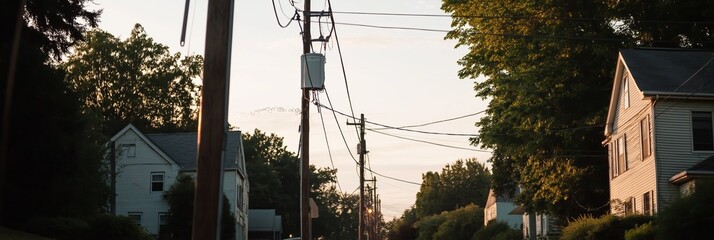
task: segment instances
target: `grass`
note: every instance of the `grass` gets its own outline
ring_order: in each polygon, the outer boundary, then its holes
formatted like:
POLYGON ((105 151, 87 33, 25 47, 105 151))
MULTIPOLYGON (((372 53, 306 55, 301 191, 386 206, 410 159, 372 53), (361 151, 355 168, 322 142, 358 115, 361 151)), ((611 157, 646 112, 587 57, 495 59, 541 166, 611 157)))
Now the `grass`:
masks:
POLYGON ((53 239, 40 236, 23 232, 18 231, 9 229, 2 227, 0 227, 0 239, 7 240, 53 240, 53 239))

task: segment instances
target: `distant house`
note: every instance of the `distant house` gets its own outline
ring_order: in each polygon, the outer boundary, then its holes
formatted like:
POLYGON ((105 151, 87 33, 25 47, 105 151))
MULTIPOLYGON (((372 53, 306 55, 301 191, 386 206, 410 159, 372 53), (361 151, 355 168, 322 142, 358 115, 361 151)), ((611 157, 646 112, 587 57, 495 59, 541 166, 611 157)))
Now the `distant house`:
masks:
POLYGON ((248 214, 250 219, 248 227, 248 238, 252 240, 281 240, 282 230, 282 219, 280 215, 276 215, 275 209, 250 209, 248 214))
POLYGON ((510 215, 508 214, 518 206, 514 204, 512 199, 506 196, 496 196, 493 190, 494 189, 490 189, 488 195, 487 201, 484 210, 484 225, 487 225, 489 221, 496 220, 494 221, 502 222, 507 224, 513 229, 521 230, 523 223, 521 215, 510 215))
MULTIPOLYGON (((195 177, 197 153, 197 133, 144 134, 130 124, 111 138, 110 145, 114 157, 113 161, 116 174, 113 181, 115 185, 112 212, 118 215, 129 216, 153 235, 160 237, 167 220, 169 207, 163 196, 173 184, 179 174, 187 174, 195 177)), ((247 239, 248 182, 246 173, 241 134, 238 130, 226 133, 227 138, 224 153, 223 192, 229 201, 230 206, 233 210, 237 220, 236 231, 236 239, 247 239)))
POLYGON ((689 188, 699 178, 713 175, 711 160, 703 161, 714 154, 714 67, 714 51, 672 50, 654 49, 646 50, 626 49, 620 51, 610 101, 603 143, 609 150, 609 170, 611 200, 622 204, 611 204, 611 212, 616 213, 629 213, 652 214, 665 207, 671 202, 679 197, 684 188, 689 188))

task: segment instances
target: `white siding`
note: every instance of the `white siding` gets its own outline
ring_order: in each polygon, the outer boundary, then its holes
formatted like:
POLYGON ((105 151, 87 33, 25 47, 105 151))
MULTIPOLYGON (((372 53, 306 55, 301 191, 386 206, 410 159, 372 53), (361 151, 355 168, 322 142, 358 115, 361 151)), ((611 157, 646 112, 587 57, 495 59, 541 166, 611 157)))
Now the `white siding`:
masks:
MULTIPOLYGON (((636 200, 635 207, 637 212, 643 213, 643 194, 656 189, 656 185, 654 157, 651 155, 643 160, 641 148, 642 148, 640 130, 640 123, 642 119, 650 118, 650 129, 653 129, 651 124, 653 118, 651 100, 645 97, 639 89, 632 78, 628 78, 629 82, 630 106, 626 108, 623 103, 624 96, 621 95, 617 97, 618 101, 612 128, 612 134, 606 143, 609 151, 609 156, 608 160, 611 169, 608 173, 610 178, 610 196, 611 200, 619 200, 623 202, 633 196, 636 200), (619 174, 619 176, 613 178, 612 171, 612 159, 613 149, 612 144, 616 144, 616 140, 624 135, 627 142, 625 151, 627 160, 627 170, 619 174)), ((616 206, 612 205, 610 210, 614 212, 616 206)), ((618 76, 619 81, 626 78, 618 76)), ((650 130, 650 139, 652 139, 652 131, 650 130)), ((620 93, 621 88, 615 90, 620 93)))
POLYGON ((516 208, 515 204, 511 202, 498 202, 493 205, 496 209, 496 221, 507 223, 512 229, 516 229, 520 230, 523 223, 521 215, 509 215, 508 213, 512 211, 516 208))
POLYGON ((117 164, 116 191, 116 211, 118 215, 128 215, 129 212, 138 212, 142 213, 141 225, 151 234, 158 234, 159 217, 159 213, 168 212, 168 205, 162 198, 164 193, 168 190, 175 180, 178 173, 178 167, 172 165, 158 154, 132 130, 128 130, 114 142, 118 151, 117 164), (151 173, 155 172, 164 172, 164 184, 162 192, 151 192, 151 173), (128 157, 127 154, 121 151, 122 144, 135 144, 136 153, 134 157, 128 157))
POLYGON ((655 107, 656 117, 654 122, 655 126, 656 142, 655 154, 657 155, 657 166, 658 170, 657 175, 659 190, 655 195, 655 204, 665 208, 667 204, 679 197, 679 189, 676 185, 669 184, 669 179, 674 175, 691 167, 701 161, 714 154, 714 151, 692 151, 692 138, 691 115, 691 111, 705 111, 714 112, 714 103, 710 102, 671 100, 658 102, 655 107))

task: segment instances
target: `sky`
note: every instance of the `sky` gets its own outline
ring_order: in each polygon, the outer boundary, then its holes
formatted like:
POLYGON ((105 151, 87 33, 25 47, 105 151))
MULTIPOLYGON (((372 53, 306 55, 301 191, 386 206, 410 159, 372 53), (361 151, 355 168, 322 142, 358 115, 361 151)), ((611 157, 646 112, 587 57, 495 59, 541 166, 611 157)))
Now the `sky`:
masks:
MULTIPOLYGON (((427 123, 476 113, 486 109, 487 101, 475 96, 474 83, 477 79, 461 79, 457 76, 460 67, 456 62, 468 52, 466 47, 455 48, 456 40, 444 40, 445 32, 372 28, 347 25, 335 25, 344 64, 344 76, 334 36, 324 49, 314 43, 314 49, 326 55, 325 91, 317 92, 320 103, 328 106, 327 93, 335 110, 351 115, 347 88, 356 117, 363 113, 367 121, 392 126, 405 126, 427 123)), ((296 21, 283 29, 277 24, 271 1, 261 0, 235 1, 228 122, 245 133, 251 133, 256 129, 283 137, 288 150, 296 153, 299 147, 300 103, 300 57, 302 53, 301 29, 296 21)), ((475 158, 488 165, 489 152, 470 145, 468 136, 446 136, 393 130, 380 130, 400 138, 367 131, 368 167, 383 175, 420 184, 422 173, 437 171, 459 159, 475 158), (404 138, 457 147, 453 148, 409 140, 404 138)), ((185 46, 179 45, 185 2, 162 0, 127 0, 123 1, 95 0, 87 3, 89 9, 102 9, 100 28, 122 39, 128 38, 135 23, 140 23, 153 41, 169 46, 172 52, 204 55, 207 0, 191 0, 185 46)), ((337 167, 339 185, 343 192, 354 193, 359 187, 356 149, 359 137, 354 127, 346 125, 349 119, 312 105, 310 111, 310 163, 318 167, 337 167)), ((441 1, 427 0, 368 0, 354 1, 334 0, 331 4, 334 12, 445 14, 440 8, 441 1)), ((344 23, 445 30, 450 30, 450 17, 420 17, 384 16, 334 13, 335 22, 344 23)), ((399 216, 415 202, 418 185, 377 176, 377 191, 382 201, 382 210, 386 221, 399 216)), ((475 123, 483 114, 412 129, 432 132, 469 134, 478 134, 475 123)), ((284 25, 295 11, 288 0, 275 0, 278 18, 284 25)), ((325 0, 312 0, 312 11, 327 9, 325 0)), ((311 34, 315 37, 320 35, 319 27, 314 23, 311 34)), ((326 36, 330 26, 323 25, 323 32, 326 36)), ((302 9, 304 2, 300 0, 295 5, 302 9)), ((367 123, 367 129, 380 127, 367 123)), ((368 173, 364 176, 370 180, 373 176, 368 173)))

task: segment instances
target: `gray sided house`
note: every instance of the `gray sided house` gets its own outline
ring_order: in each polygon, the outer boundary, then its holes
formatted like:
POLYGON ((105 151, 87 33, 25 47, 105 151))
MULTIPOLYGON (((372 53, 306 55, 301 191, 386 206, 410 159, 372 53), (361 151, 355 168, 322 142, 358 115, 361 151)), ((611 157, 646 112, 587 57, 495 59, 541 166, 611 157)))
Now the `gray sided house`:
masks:
POLYGON ((618 214, 629 213, 652 214, 664 208, 674 200, 680 197, 681 191, 691 186, 698 178, 712 175, 712 164, 706 164, 705 160, 714 154, 714 79, 714 51, 675 50, 661 49, 625 49, 620 51, 612 91, 603 143, 608 148, 609 158, 610 197, 612 201, 620 204, 611 204, 611 212, 618 214))
POLYGON ((508 224, 512 229, 516 229, 518 230, 522 229, 523 221, 521 215, 508 214, 518 207, 513 201, 509 196, 497 196, 493 189, 489 189, 487 201, 485 205, 484 212, 484 225, 487 225, 490 221, 494 220, 500 222, 508 224))
MULTIPOLYGON (((117 215, 129 216, 134 219, 150 233, 159 237, 167 221, 169 207, 163 196, 174 183, 179 174, 187 174, 195 177, 197 153, 197 133, 189 133, 144 134, 130 124, 111 138, 110 147, 114 148, 114 168, 116 172, 113 183, 115 196, 112 202, 112 211, 117 215)), ((241 134, 238 130, 226 133, 227 138, 224 153, 223 192, 229 200, 226 204, 230 204, 236 217, 236 239, 247 239, 248 180, 246 173, 241 134)))

